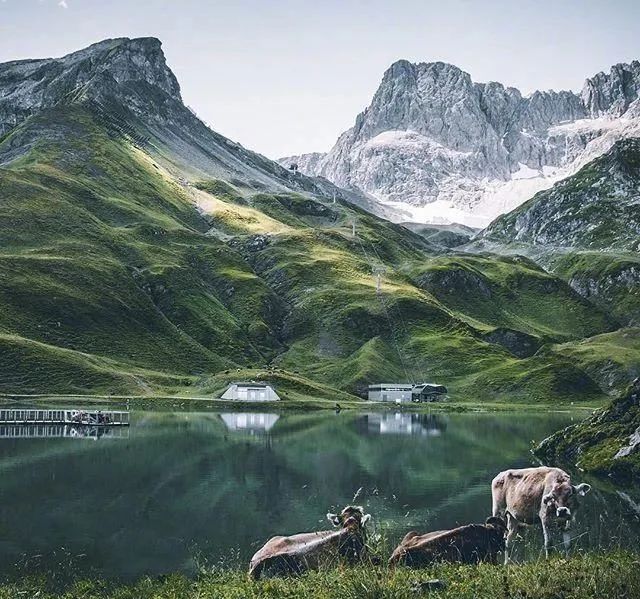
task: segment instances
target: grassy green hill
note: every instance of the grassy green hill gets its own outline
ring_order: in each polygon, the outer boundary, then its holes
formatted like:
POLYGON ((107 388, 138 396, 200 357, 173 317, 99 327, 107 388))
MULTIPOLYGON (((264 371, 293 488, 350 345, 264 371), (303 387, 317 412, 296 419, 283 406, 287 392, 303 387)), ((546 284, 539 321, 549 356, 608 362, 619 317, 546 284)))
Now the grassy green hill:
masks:
POLYGON ((0 141, 0 306, 0 390, 4 393, 196 393, 210 390, 210 377, 249 368, 278 367, 287 381, 297 377, 354 394, 375 380, 433 379, 445 383, 469 399, 486 399, 503 390, 508 377, 510 395, 532 401, 601 393, 596 383, 570 360, 532 355, 544 344, 571 342, 616 329, 616 320, 580 297, 565 283, 525 259, 444 253, 415 233, 378 218, 345 201, 312 194, 258 192, 239 182, 204 179, 191 185, 177 179, 152 158, 163 149, 136 144, 131 136, 112 128, 91 104, 73 104, 44 110, 17 127, 0 141), (382 294, 378 295, 372 268, 382 267, 382 294))

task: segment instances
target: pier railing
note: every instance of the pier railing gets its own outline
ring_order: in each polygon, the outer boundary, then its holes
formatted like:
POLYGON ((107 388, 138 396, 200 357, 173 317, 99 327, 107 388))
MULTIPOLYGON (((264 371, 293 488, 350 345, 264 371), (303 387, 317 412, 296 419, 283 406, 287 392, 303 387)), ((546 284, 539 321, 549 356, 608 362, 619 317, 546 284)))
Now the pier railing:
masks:
POLYGON ((82 410, 74 409, 5 408, 0 410, 0 424, 63 424, 97 426, 129 426, 129 412, 123 411, 82 410))

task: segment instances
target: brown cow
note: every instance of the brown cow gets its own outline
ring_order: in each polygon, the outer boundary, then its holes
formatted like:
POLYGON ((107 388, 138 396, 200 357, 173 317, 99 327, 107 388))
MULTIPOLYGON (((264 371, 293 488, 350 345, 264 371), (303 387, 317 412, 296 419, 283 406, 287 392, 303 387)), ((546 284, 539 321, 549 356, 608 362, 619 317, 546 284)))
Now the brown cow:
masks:
POLYGON ((551 547, 553 528, 562 529, 565 546, 568 550, 570 540, 569 531, 578 506, 578 497, 586 495, 592 488, 587 484, 572 485, 569 475, 561 469, 549 467, 539 467, 503 471, 492 480, 492 497, 493 503, 492 512, 494 516, 506 516, 508 533, 506 540, 505 563, 509 561, 512 542, 520 527, 542 523, 546 555, 548 558, 551 547))
POLYGON ((310 569, 317 569, 323 564, 331 563, 335 559, 345 559, 352 564, 362 558, 366 551, 366 537, 365 526, 370 518, 370 514, 365 514, 362 507, 346 506, 340 514, 327 514, 327 518, 338 529, 318 532, 302 533, 287 537, 277 536, 270 539, 250 560, 249 576, 257 581, 265 570, 277 575, 298 575, 310 569))
POLYGON ((506 526, 503 519, 496 517, 489 517, 484 524, 470 524, 450 530, 437 531, 421 535, 414 531, 407 534, 399 545, 394 551, 389 561, 390 566, 401 564, 416 568, 423 567, 442 561, 470 564, 477 564, 481 562, 497 563, 497 553, 504 550, 505 542, 506 526))

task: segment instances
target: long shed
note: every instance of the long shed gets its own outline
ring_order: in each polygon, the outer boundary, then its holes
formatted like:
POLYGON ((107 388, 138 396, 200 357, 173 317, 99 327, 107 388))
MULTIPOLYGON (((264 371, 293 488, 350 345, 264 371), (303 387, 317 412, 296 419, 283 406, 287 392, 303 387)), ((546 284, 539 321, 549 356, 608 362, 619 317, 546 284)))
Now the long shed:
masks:
POLYGON ((368 399, 371 401, 376 401, 383 402, 387 401, 398 402, 402 402, 411 401, 413 385, 411 384, 397 383, 379 383, 381 384, 370 385, 368 389, 368 399))

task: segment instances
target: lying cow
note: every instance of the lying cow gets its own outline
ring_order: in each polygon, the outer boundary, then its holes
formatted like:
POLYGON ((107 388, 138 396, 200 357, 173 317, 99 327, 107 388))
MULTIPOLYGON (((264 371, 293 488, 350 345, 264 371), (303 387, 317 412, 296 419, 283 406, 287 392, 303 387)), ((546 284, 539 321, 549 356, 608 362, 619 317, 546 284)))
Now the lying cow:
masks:
POLYGON ((513 539, 521 526, 535 524, 540 520, 543 531, 546 555, 548 558, 551 546, 553 528, 562 530, 565 547, 569 547, 569 531, 578 506, 578 497, 586 495, 592 488, 587 484, 572 485, 569 475, 561 469, 549 467, 538 467, 503 471, 492 480, 492 495, 493 505, 492 512, 494 516, 506 516, 508 529, 506 541, 505 563, 508 562, 513 539))
POLYGON ((489 517, 484 524, 472 524, 459 527, 451 530, 437 531, 421 535, 414 531, 407 534, 399 545, 394 551, 389 561, 390 566, 401 564, 416 568, 430 565, 436 562, 453 562, 469 564, 477 564, 481 562, 497 563, 497 554, 505 548, 506 525, 503 519, 496 517, 489 517))
POLYGON ((310 569, 317 569, 322 565, 341 558, 353 563, 362 558, 366 551, 366 537, 365 526, 371 516, 365 513, 361 507, 349 506, 344 508, 340 514, 327 514, 327 518, 338 530, 332 530, 297 534, 289 537, 277 536, 270 539, 250 560, 249 576, 257 581, 265 570, 276 575, 298 575, 310 569))

